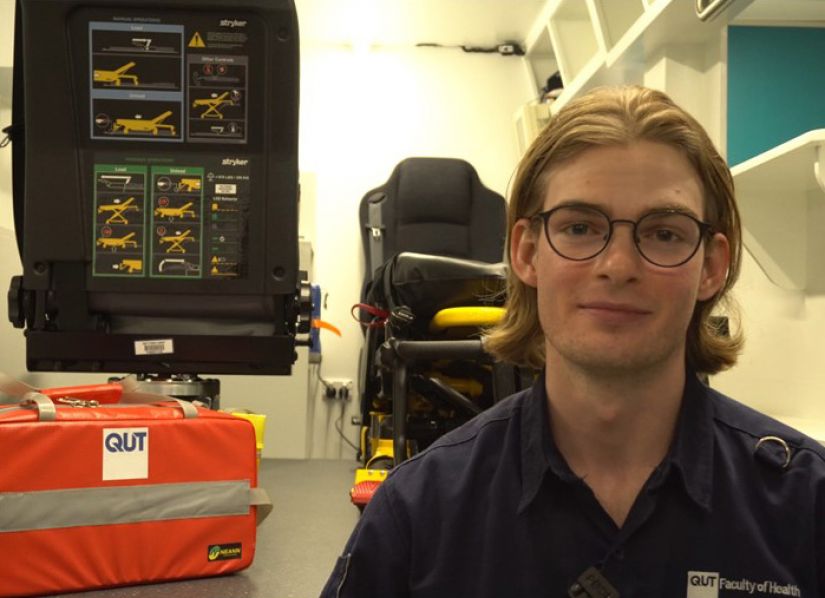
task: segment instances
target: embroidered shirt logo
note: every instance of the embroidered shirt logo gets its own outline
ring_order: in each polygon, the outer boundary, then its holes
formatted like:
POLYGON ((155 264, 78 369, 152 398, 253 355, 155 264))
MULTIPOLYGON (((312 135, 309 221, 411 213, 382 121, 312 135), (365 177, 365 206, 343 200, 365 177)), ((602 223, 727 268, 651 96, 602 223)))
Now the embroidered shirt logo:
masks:
POLYGON ((687 598, 718 598, 719 582, 719 572, 712 572, 689 571, 687 575, 687 598))
POLYGON ((687 574, 687 589, 686 598, 719 598, 721 590, 723 596, 730 596, 732 592, 740 592, 746 595, 759 596, 788 596, 800 598, 802 595, 799 587, 793 584, 782 584, 772 580, 756 581, 745 579, 730 579, 721 576, 719 572, 690 571, 687 574))

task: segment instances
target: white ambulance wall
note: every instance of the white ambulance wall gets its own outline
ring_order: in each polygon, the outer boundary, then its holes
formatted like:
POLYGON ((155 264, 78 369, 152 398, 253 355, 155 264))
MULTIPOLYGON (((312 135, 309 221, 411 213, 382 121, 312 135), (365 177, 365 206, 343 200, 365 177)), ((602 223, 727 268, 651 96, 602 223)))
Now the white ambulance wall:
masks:
POLYGON ((823 338, 825 334, 825 296, 781 289, 770 281, 751 256, 745 252, 741 278, 734 291, 742 317, 742 325, 745 335, 745 347, 738 364, 732 369, 712 378, 712 386, 736 399, 772 416, 777 417, 825 443, 825 369, 821 364, 823 357, 823 338))
MULTIPOLYGON (((300 167, 316 175, 314 283, 320 284, 326 297, 322 318, 342 328, 342 339, 322 331, 323 360, 320 374, 326 379, 357 379, 358 355, 363 341, 360 328, 350 315, 350 307, 358 301, 364 268, 358 218, 358 203, 368 190, 383 183, 399 160, 413 156, 452 157, 464 158, 476 167, 484 184, 504 194, 518 158, 512 119, 515 109, 530 98, 528 83, 518 59, 486 55, 469 55, 453 49, 386 49, 360 53, 343 48, 308 46, 302 48, 300 167)), ((358 429, 350 425, 350 417, 359 413, 357 396, 344 405, 323 399, 319 387, 313 398, 312 457, 347 457, 355 453, 341 441, 333 425, 340 417, 349 440, 356 442, 358 429)))

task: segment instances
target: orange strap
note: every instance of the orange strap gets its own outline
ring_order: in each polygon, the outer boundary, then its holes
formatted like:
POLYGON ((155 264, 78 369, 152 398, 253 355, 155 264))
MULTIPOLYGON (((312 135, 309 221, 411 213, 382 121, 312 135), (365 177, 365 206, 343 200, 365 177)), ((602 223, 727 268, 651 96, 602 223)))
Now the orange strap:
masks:
POLYGON ((343 336, 341 332, 338 328, 331 324, 322 320, 316 318, 312 320, 312 327, 318 329, 325 329, 330 331, 340 337, 343 336))

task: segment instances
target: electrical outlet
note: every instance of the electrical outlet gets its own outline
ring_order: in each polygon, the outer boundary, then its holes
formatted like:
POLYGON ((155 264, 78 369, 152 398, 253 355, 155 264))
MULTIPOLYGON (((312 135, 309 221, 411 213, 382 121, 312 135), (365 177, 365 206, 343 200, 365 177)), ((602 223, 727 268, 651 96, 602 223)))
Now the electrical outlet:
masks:
POLYGON ((326 381, 325 394, 326 398, 333 399, 348 400, 352 398, 353 390, 353 381, 349 379, 336 379, 328 378, 324 380, 326 381))

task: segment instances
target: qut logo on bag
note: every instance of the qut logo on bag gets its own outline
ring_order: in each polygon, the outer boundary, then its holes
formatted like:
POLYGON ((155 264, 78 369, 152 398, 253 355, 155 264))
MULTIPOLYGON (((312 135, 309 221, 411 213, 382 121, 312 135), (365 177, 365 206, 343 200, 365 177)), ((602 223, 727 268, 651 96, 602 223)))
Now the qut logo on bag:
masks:
POLYGON ((102 480, 148 479, 149 428, 142 428, 109 428, 103 429, 102 444, 103 461, 102 480))

